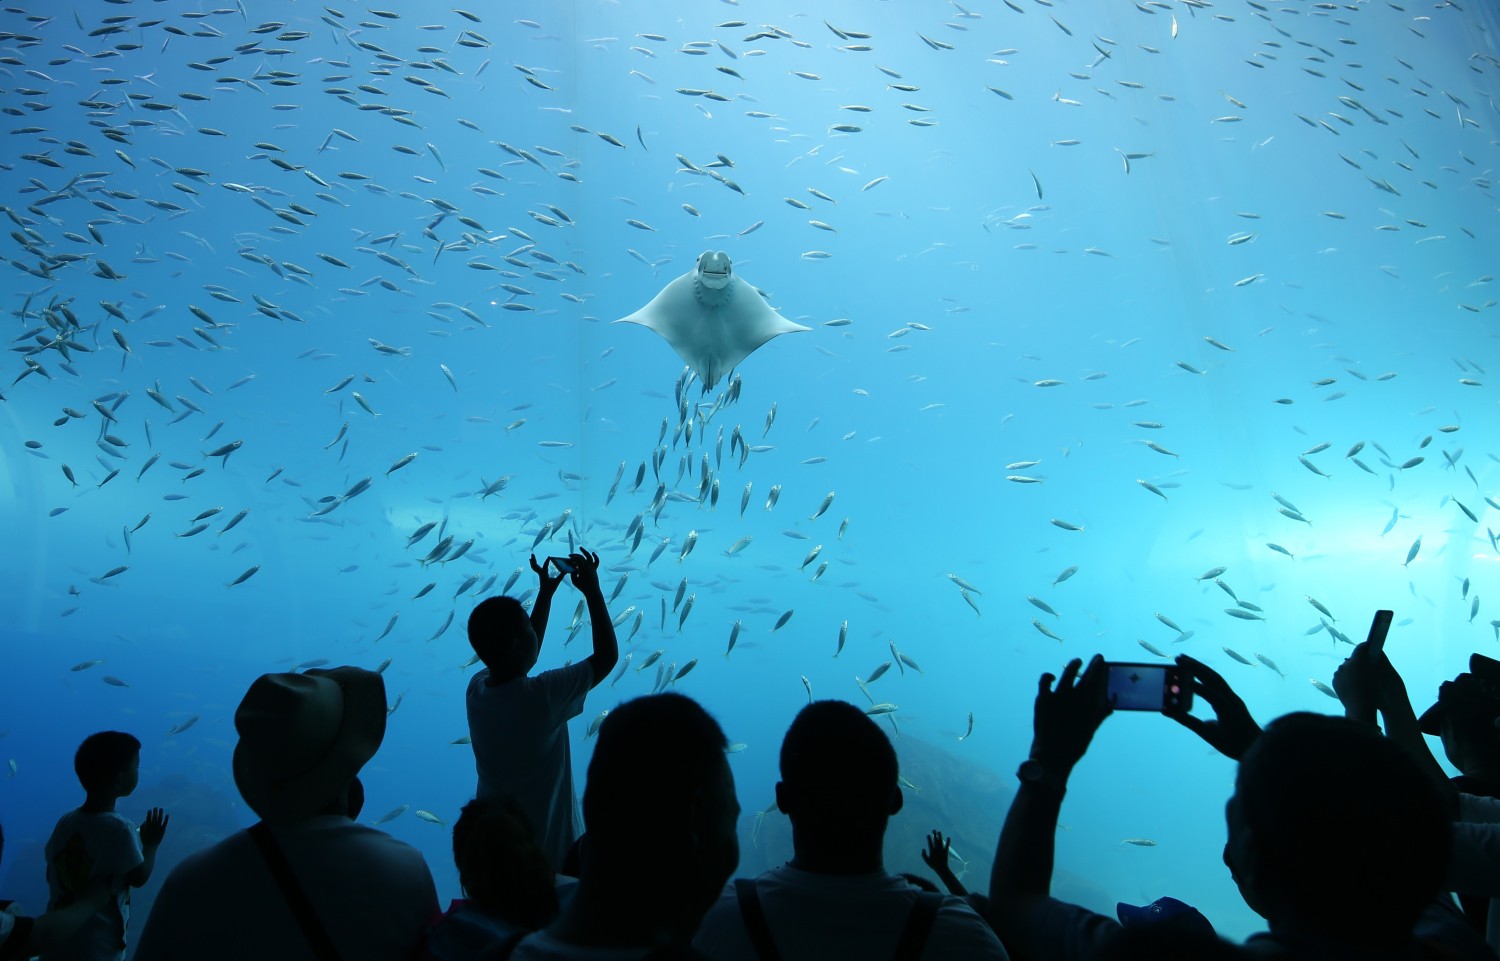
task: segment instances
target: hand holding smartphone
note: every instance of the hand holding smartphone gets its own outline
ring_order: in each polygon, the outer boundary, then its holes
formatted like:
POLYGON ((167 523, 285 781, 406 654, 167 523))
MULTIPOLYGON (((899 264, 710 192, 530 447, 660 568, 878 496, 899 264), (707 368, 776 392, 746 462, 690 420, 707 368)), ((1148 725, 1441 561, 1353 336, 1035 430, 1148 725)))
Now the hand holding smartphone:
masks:
POLYGON ((1164 712, 1168 710, 1187 711, 1192 705, 1192 688, 1177 665, 1121 662, 1112 662, 1107 665, 1108 671, 1107 693, 1113 709, 1164 712))
POLYGON ((562 556, 549 556, 546 563, 550 565, 560 574, 572 574, 576 567, 570 558, 562 556))

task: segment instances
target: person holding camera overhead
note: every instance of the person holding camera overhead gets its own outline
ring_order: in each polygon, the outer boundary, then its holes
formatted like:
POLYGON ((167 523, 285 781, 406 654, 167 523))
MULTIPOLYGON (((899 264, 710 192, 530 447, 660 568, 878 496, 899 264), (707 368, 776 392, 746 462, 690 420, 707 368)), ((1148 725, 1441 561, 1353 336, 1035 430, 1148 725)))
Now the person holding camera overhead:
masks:
POLYGON ((599 555, 582 549, 564 558, 552 557, 540 565, 533 554, 529 563, 538 576, 538 593, 529 617, 519 600, 506 596, 486 598, 471 613, 467 628, 470 644, 485 667, 469 680, 466 695, 467 713, 478 778, 478 798, 513 797, 532 824, 543 852, 556 870, 582 830, 574 788, 567 722, 581 713, 587 693, 607 676, 618 660, 618 645, 598 576, 599 555), (592 654, 577 663, 531 675, 538 659, 554 595, 563 578, 568 575, 587 603, 593 643, 592 654))
MULTIPOLYGON (((1440 957, 1478 959, 1491 953, 1438 898, 1451 848, 1448 812, 1434 784, 1413 755, 1368 723, 1304 712, 1286 714, 1262 729, 1224 678, 1203 663, 1181 654, 1173 665, 1108 664, 1102 657, 1070 661, 1059 677, 1043 674, 1036 695, 1032 752, 1018 772, 1021 783, 1000 835, 991 877, 991 920, 1013 958, 1088 961, 1125 957, 1257 958, 1266 961, 1415 961, 1440 957), (1055 829, 1071 773, 1107 716, 1121 709, 1155 711, 1182 724, 1239 766, 1232 795, 1225 807, 1227 838, 1222 858, 1248 906, 1267 921, 1268 929, 1237 947, 1221 940, 1204 925, 1181 924, 1184 912, 1161 910, 1179 903, 1151 905, 1158 922, 1133 932, 1130 923, 1140 909, 1120 909, 1122 923, 1049 897, 1055 829), (1126 693, 1154 668, 1151 698, 1126 693), (1205 703, 1209 717, 1190 714, 1194 695, 1205 703), (1142 944, 1169 954, 1139 954, 1142 944)), ((1383 639, 1390 612, 1380 612, 1362 652, 1383 639)))

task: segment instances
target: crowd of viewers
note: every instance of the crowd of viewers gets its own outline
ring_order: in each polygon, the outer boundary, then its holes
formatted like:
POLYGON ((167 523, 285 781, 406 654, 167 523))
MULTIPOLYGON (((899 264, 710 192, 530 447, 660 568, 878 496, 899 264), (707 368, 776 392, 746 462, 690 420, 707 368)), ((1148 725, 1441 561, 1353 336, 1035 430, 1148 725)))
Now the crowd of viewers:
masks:
MULTIPOLYGON (((465 898, 441 912, 431 874, 417 850, 358 820, 364 798, 358 773, 380 748, 388 715, 382 675, 350 666, 258 677, 235 712, 234 781, 258 823, 182 860, 164 881, 133 956, 141 961, 276 959, 328 961, 542 961, 934 959, 1057 961, 1268 959, 1279 961, 1495 961, 1500 933, 1500 662, 1478 655, 1419 718, 1390 660, 1370 643, 1357 646, 1333 678, 1345 717, 1293 712, 1261 728, 1222 676, 1189 656, 1177 657, 1178 671, 1207 711, 1163 710, 1239 766, 1227 807, 1223 864, 1267 930, 1235 945, 1219 937, 1205 915, 1172 896, 1105 916, 1051 897, 1055 834, 1070 775, 1113 708, 1102 657, 1039 679, 1031 747, 997 844, 987 894, 969 893, 950 869, 947 839, 934 831, 922 857, 948 889, 885 869, 882 852, 887 821, 903 807, 896 752, 882 729, 854 704, 813 701, 794 718, 782 742, 775 804, 791 821, 793 859, 754 878, 737 878, 739 807, 722 729, 695 700, 673 692, 635 698, 607 713, 590 760, 580 813, 572 782, 567 724, 619 658, 598 575, 599 557, 580 550, 561 569, 531 560, 540 585, 530 614, 514 598, 488 598, 470 616, 469 639, 484 666, 469 682, 466 699, 479 785, 453 828, 453 852, 465 898), (593 652, 579 663, 533 675, 556 589, 569 576, 590 610, 593 652), (1437 735, 1460 776, 1449 780, 1422 735, 1437 735)), ((137 785, 140 743, 126 733, 104 732, 85 739, 74 761, 86 800, 61 818, 46 847, 49 906, 34 919, 0 901, 0 958, 124 959, 130 888, 146 884, 169 818, 153 808, 139 828, 114 809, 137 785)))

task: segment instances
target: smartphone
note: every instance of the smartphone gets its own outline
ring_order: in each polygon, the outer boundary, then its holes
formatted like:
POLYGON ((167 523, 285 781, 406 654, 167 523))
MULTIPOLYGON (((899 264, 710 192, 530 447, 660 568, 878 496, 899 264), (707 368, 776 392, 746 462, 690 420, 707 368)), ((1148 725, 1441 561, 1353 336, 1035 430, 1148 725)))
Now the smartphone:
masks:
POLYGON ((547 558, 547 563, 553 566, 559 573, 568 574, 572 573, 576 567, 570 558, 561 556, 551 556, 547 558))
POLYGON ((1114 708, 1118 710, 1162 711, 1170 709, 1189 710, 1192 703, 1192 690, 1176 664, 1123 663, 1108 663, 1108 694, 1114 708))
POLYGON ((1393 610, 1376 610, 1366 642, 1372 652, 1377 653, 1381 652, 1393 618, 1393 610))

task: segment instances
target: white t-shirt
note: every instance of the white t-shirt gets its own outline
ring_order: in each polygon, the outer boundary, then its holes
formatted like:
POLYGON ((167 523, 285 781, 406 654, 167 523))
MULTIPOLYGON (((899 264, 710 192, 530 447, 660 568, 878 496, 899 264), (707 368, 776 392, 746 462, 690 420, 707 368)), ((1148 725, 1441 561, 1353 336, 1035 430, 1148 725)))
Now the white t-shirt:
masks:
MULTIPOLYGON (((64 907, 93 880, 104 880, 115 884, 144 861, 144 855, 135 823, 115 812, 86 813, 75 808, 60 818, 45 848, 49 889, 48 910, 64 907)), ((75 934, 44 956, 44 961, 120 961, 125 955, 125 932, 129 920, 130 888, 120 883, 120 892, 99 912, 82 925, 75 934)))
MULTIPOLYGON (((826 961, 831 958, 858 958, 876 960, 892 957, 920 891, 901 877, 887 874, 829 875, 806 872, 786 865, 764 873, 755 880, 770 933, 784 961, 826 961)), ((946 896, 935 918, 921 956, 928 959, 989 959, 1005 961, 1009 958, 993 930, 963 899, 946 896)), ((718 961, 759 961, 748 933, 732 881, 716 904, 706 913, 692 946, 718 961)))
MULTIPOLYGON (((440 914, 434 883, 420 851, 382 832, 337 815, 321 815, 273 828, 273 834, 323 926, 343 958, 362 961, 405 961, 417 949, 424 931, 440 914)), ((248 831, 241 831, 184 859, 168 876, 156 898, 134 957, 135 961, 267 961, 315 961, 315 954, 282 891, 248 831)))
POLYGON ((574 790, 567 721, 580 714, 593 681, 592 666, 586 661, 493 686, 488 686, 489 669, 481 669, 468 683, 466 701, 470 734, 478 775, 478 798, 513 796, 530 821, 539 844, 555 869, 560 867, 568 850, 583 829, 574 790))
POLYGON ((0 910, 0 956, 5 956, 6 949, 16 925, 17 917, 7 910, 0 910))

